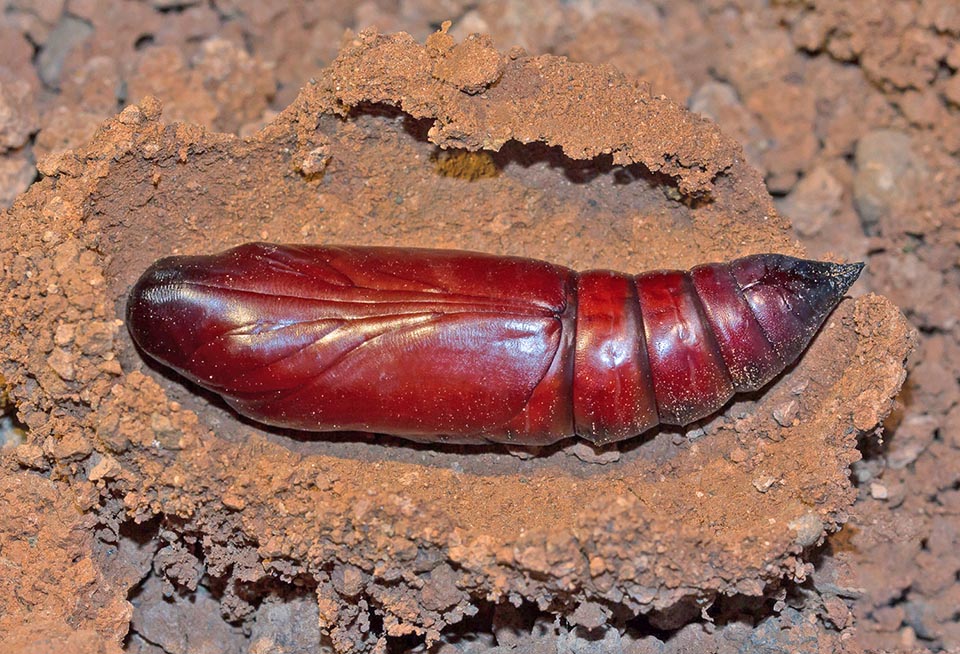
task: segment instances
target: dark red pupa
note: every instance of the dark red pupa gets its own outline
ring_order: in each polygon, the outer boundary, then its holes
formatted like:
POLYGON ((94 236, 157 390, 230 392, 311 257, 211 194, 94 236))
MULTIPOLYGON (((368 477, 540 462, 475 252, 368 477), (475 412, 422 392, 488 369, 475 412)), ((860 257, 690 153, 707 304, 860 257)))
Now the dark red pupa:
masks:
POLYGON ((627 438, 660 424, 684 425, 719 410, 735 393, 760 389, 800 355, 816 331, 858 276, 863 265, 810 261, 777 254, 752 255, 727 263, 701 265, 688 272, 656 271, 633 276, 602 270, 582 273, 540 261, 467 252, 401 248, 296 246, 251 243, 211 256, 168 257, 153 264, 134 285, 127 304, 127 325, 142 351, 194 382, 217 393, 239 413, 266 424, 309 431, 363 431, 392 434, 419 441, 547 444, 576 434, 599 444, 627 438))

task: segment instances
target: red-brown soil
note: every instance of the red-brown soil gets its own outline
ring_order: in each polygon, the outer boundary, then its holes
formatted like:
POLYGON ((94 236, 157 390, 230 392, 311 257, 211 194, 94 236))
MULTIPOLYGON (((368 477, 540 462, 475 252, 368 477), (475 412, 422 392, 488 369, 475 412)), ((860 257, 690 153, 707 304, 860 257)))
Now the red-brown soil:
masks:
POLYGON ((0 197, 7 237, 1 239, 0 375, 7 409, 0 466, 0 651, 199 652, 392 651, 469 652, 490 651, 937 651, 960 646, 960 392, 959 293, 960 12, 950 2, 757 3, 402 3, 126 3, 102 2, 6 3, 0 26, 0 197), (214 251, 249 240, 424 245, 532 256, 579 268, 634 270, 692 265, 766 250, 867 263, 867 272, 800 361, 760 394, 738 399, 710 420, 596 451, 573 441, 535 452, 497 447, 428 447, 368 434, 308 435, 262 429, 141 358, 121 322, 126 291, 144 268, 161 255, 214 251), (909 377, 889 418, 908 359, 909 377))

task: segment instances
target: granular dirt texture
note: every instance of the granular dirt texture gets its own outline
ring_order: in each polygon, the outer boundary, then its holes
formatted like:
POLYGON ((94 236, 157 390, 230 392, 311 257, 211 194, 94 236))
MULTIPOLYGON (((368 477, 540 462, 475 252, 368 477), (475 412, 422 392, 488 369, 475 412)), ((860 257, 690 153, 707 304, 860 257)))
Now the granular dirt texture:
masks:
MULTIPOLYGON (((103 565, 110 553, 94 553, 94 529, 98 521, 91 509, 98 503, 98 492, 91 486, 58 484, 32 471, 15 473, 8 467, 0 475, 0 494, 4 499, 0 513, 0 548, 2 552, 0 582, 0 651, 42 654, 69 651, 113 653, 121 651, 120 644, 128 628, 132 611, 126 597, 130 580, 103 565)), ((20 461, 28 467, 38 460, 28 460, 29 445, 18 452, 20 461)))
MULTIPOLYGON (((216 251, 249 240, 453 247, 541 258, 580 269, 603 267, 629 271, 689 266, 764 251, 804 254, 739 145, 711 123, 606 66, 575 64, 557 56, 499 52, 484 35, 455 42, 444 27, 421 44, 408 35, 362 31, 262 130, 243 138, 187 123, 166 123, 159 101, 149 97, 102 124, 89 142, 39 160, 42 179, 16 201, 5 220, 15 238, 0 241, 0 269, 9 300, 0 310, 0 369, 27 442, 3 453, 5 484, 42 486, 41 514, 90 525, 78 557, 101 557, 93 600, 75 574, 57 591, 82 596, 80 615, 53 616, 72 628, 78 651, 116 651, 131 608, 116 599, 127 588, 136 611, 127 651, 199 651, 200 634, 216 634, 222 651, 268 651, 283 639, 275 621, 294 620, 289 605, 315 610, 316 637, 337 651, 402 651, 405 646, 464 652, 447 633, 488 617, 503 648, 517 632, 533 647, 583 649, 621 637, 616 629, 590 638, 606 624, 646 621, 648 633, 675 632, 670 648, 703 642, 701 616, 724 605, 725 632, 741 641, 793 643, 777 634, 787 625, 796 637, 840 648, 846 602, 823 594, 821 611, 838 629, 824 631, 791 605, 796 590, 815 581, 811 552, 846 521, 857 493, 848 474, 859 444, 887 415, 901 383, 914 335, 897 308, 872 293, 842 302, 800 362, 761 393, 740 398, 716 416, 686 430, 665 430, 598 452, 573 441, 535 452, 498 447, 431 447, 365 434, 313 435, 269 430, 239 418, 219 402, 142 359, 120 321, 132 281, 158 256, 216 251), (510 607, 557 617, 526 624, 510 607), (769 616, 751 628, 730 617, 744 612, 769 616), (75 495, 77 508, 68 520, 58 507, 75 495)), ((633 652, 660 651, 651 636, 628 643, 633 652)), ((7 636, 21 643, 36 629, 26 622, 7 636)), ((11 617, 29 612, 11 600, 11 617)))

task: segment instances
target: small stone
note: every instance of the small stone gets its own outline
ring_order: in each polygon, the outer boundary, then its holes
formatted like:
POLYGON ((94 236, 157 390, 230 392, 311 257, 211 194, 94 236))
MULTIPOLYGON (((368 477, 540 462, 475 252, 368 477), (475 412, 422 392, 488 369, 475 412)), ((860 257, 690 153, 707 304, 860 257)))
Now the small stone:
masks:
POLYGON ((521 460, 529 460, 534 458, 538 455, 542 448, 535 446, 529 446, 510 444, 506 444, 505 448, 509 454, 521 460))
POLYGON ((851 613, 845 602, 840 598, 836 596, 829 596, 824 598, 823 602, 827 620, 840 630, 844 629, 850 623, 851 613))
POLYGON ((221 500, 225 507, 232 510, 241 510, 245 508, 246 503, 243 497, 237 493, 231 491, 227 491, 222 495, 221 500))
POLYGON ((358 596, 363 589, 363 576, 361 571, 353 565, 345 564, 334 568, 331 578, 335 590, 341 595, 348 598, 352 598, 358 596))
POLYGON ((65 10, 57 24, 47 38, 37 58, 37 68, 40 77, 47 86, 54 88, 60 88, 60 79, 64 63, 73 50, 92 34, 93 28, 89 22, 73 15, 65 10))
POLYGON ((85 512, 90 510, 99 503, 100 492, 96 485, 89 481, 79 480, 73 487, 75 492, 74 497, 74 501, 77 507, 80 511, 85 512))
POLYGON ((154 432, 156 441, 165 449, 180 449, 180 439, 182 435, 179 429, 176 428, 168 416, 158 413, 151 414, 151 428, 154 432))
POLYGON ((79 254, 79 250, 75 239, 71 239, 58 246, 54 251, 52 260, 53 268, 57 273, 64 275, 76 268, 79 254))
POLYGON ((568 618, 570 623, 583 627, 589 630, 596 629, 606 624, 608 616, 607 611, 603 606, 593 602, 581 602, 577 608, 568 618))
POLYGON ((162 102, 156 96, 150 95, 146 95, 140 101, 139 106, 144 115, 147 120, 158 120, 162 113, 162 102))
POLYGON ((19 464, 24 467, 34 469, 43 469, 46 467, 43 450, 40 446, 33 444, 26 443, 18 446, 15 451, 15 456, 19 464))
POLYGON ((897 470, 902 469, 914 462, 926 448, 925 444, 918 440, 911 440, 909 441, 896 443, 896 447, 892 448, 887 455, 887 465, 890 469, 897 470))
POLYGON ((856 173, 853 184, 854 202, 865 231, 869 235, 892 235, 883 232, 910 231, 910 226, 902 222, 909 214, 909 203, 916 197, 918 189, 924 188, 928 174, 925 162, 914 152, 911 136, 899 131, 883 129, 870 132, 860 139, 856 148, 856 173), (901 222, 893 225, 894 219, 901 222))
MULTIPOLYGON (((527 52, 523 47, 519 46, 512 46, 508 52, 507 55, 510 60, 516 60, 526 56, 527 52)), ((484 32, 489 30, 474 30, 480 32, 484 32)))
POLYGON ((31 134, 37 131, 39 127, 39 117, 36 107, 37 102, 33 89, 30 84, 17 76, 0 62, 0 153, 10 150, 16 150, 25 145, 29 139, 31 134))
POLYGON ((67 381, 74 381, 76 372, 75 367, 75 356, 58 347, 47 357, 47 363, 62 380, 67 381))
POLYGON ((855 479, 858 483, 863 484, 869 481, 877 474, 877 470, 875 470, 876 464, 873 460, 869 460, 865 461, 861 460, 852 464, 851 468, 855 479))
POLYGON ((91 442, 81 433, 73 432, 69 432, 54 443, 51 453, 57 460, 79 459, 85 457, 91 453, 93 449, 91 442))
POLYGON ((0 210, 10 206, 18 196, 30 186, 36 174, 36 169, 29 156, 28 147, 23 149, 0 155, 0 210))
POLYGON ((875 499, 881 500, 885 500, 889 497, 889 493, 887 487, 883 484, 876 482, 870 483, 870 492, 871 496, 875 499))
POLYGON ((580 440, 564 450, 584 462, 598 464, 602 465, 618 461, 621 457, 621 453, 614 443, 605 447, 598 446, 588 442, 580 440))
POLYGON ((317 490, 324 491, 332 489, 337 481, 339 481, 339 477, 335 474, 331 474, 325 471, 318 474, 314 480, 314 484, 317 490))
POLYGON ((332 157, 325 147, 321 146, 308 152, 298 166, 299 172, 308 177, 324 172, 332 157))
POLYGON ((791 400, 786 403, 777 407, 773 411, 773 417, 780 426, 785 427, 789 427, 794 424, 798 410, 798 404, 795 400, 791 400))
POLYGON ((68 345, 73 341, 75 333, 75 326, 72 324, 60 324, 56 329, 54 335, 54 341, 56 345, 62 347, 68 345))
POLYGON ((113 339, 121 323, 118 321, 114 323, 110 323, 103 321, 93 321, 82 326, 78 331, 76 339, 78 345, 83 353, 88 355, 103 354, 112 348, 113 343, 113 339))
POLYGON ((134 126, 143 124, 145 122, 145 118, 140 108, 135 105, 129 105, 122 110, 118 116, 117 119, 121 124, 134 126))
POLYGON ((814 545, 819 541, 823 533, 824 527, 821 519, 814 513, 809 512, 788 523, 787 527, 797 532, 795 541, 800 547, 805 548, 814 545))
POLYGON ((122 470, 121 466, 113 457, 106 455, 88 472, 88 481, 95 482, 104 479, 112 479, 119 475, 122 470))
POLYGON ((777 481, 777 478, 769 475, 762 475, 754 479, 752 483, 757 490, 762 493, 766 493, 777 481))
POLYGON ((428 610, 442 611, 457 604, 467 596, 457 585, 458 574, 448 565, 442 564, 428 574, 421 592, 421 602, 428 610))
POLYGON ((602 557, 594 556, 589 558, 589 568, 591 576, 598 576, 606 572, 606 562, 602 557))
POLYGON ((99 370, 110 375, 119 376, 123 374, 122 368, 118 360, 114 359, 110 359, 102 362, 98 367, 99 370))

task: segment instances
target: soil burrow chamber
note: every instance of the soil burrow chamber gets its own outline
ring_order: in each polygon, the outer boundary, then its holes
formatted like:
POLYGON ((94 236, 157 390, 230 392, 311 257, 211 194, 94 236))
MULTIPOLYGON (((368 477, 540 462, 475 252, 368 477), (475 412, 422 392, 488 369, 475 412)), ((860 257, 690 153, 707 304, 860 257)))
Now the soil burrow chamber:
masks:
POLYGON ((23 592, 60 597, 69 609, 9 612, 0 622, 8 647, 72 646, 87 651, 193 651, 205 637, 228 651, 291 651, 312 640, 339 651, 469 651, 469 646, 507 648, 538 632, 600 647, 613 624, 630 633, 632 652, 652 651, 691 624, 720 631, 788 610, 789 598, 811 584, 818 546, 844 523, 856 493, 849 476, 860 436, 871 433, 891 409, 914 336, 891 302, 870 293, 841 303, 799 363, 757 394, 738 397, 718 414, 687 429, 662 429, 601 451, 572 440, 545 449, 417 445, 377 434, 301 434, 266 428, 240 418, 218 400, 144 360, 122 324, 126 292, 144 269, 160 256, 214 252, 248 241, 425 246, 530 256, 580 269, 674 269, 761 252, 804 254, 739 145, 714 125, 608 67, 496 49, 481 35, 457 43, 442 30, 420 44, 407 35, 364 31, 345 44, 338 57, 262 130, 245 138, 164 121, 161 103, 149 97, 104 123, 88 144, 39 161, 42 177, 3 218, 14 236, 0 245, 4 287, 12 299, 0 309, 0 369, 25 442, 3 452, 3 496, 13 499, 0 532, 4 555, 18 573, 1 575, 9 597, 23 592))

